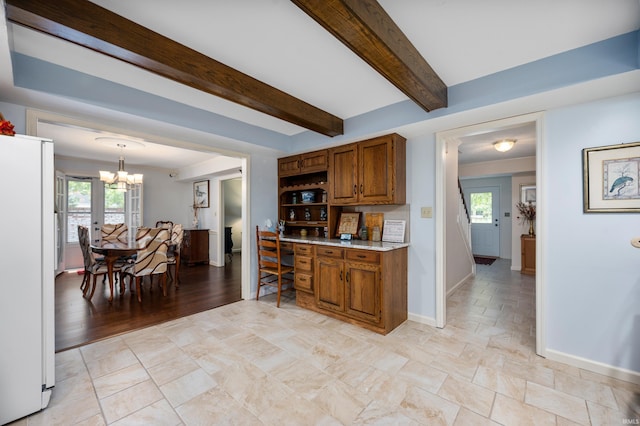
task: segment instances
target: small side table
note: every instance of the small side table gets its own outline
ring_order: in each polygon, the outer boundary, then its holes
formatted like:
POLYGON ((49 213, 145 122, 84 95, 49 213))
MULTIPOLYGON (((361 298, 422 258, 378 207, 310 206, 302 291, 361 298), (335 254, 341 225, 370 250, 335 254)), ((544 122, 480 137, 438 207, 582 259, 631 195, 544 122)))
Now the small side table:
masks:
POLYGON ((535 235, 531 236, 527 234, 523 234, 521 237, 521 274, 536 275, 536 239, 535 235))

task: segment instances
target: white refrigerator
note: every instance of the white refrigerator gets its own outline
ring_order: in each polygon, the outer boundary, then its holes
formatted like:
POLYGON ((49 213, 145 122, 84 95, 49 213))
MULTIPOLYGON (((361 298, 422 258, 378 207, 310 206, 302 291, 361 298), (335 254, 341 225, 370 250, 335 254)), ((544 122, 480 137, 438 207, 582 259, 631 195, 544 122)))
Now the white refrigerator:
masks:
POLYGON ((55 379, 54 288, 55 279, 54 188, 53 141, 17 135, 12 137, 0 135, 0 195, 2 202, 0 209, 1 238, 0 261, 0 424, 4 424, 28 415, 44 408, 48 405, 55 379))

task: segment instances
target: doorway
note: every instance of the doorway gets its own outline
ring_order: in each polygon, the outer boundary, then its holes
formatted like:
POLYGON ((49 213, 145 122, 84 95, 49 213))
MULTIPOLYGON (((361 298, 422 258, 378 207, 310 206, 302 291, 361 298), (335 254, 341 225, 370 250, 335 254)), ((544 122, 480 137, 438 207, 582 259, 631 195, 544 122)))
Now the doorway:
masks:
MULTIPOLYGON (((457 183, 453 180, 459 178, 457 150, 449 152, 448 148, 453 141, 459 143, 461 137, 468 135, 474 135, 485 134, 513 126, 519 126, 531 123, 535 128, 535 166, 538 214, 536 223, 538 235, 544 235, 545 229, 544 200, 544 165, 542 161, 544 147, 543 134, 543 113, 533 113, 436 133, 436 278, 436 326, 443 329, 446 325, 447 277, 447 220, 451 220, 457 216, 447 210, 448 200, 458 198, 457 183)), ((535 324, 536 334, 536 353, 545 357, 546 340, 545 335, 545 306, 544 265, 544 239, 539 237, 536 241, 537 272, 535 280, 536 308, 535 324)))
POLYGON ((238 177, 222 181, 222 196, 223 204, 222 208, 225 240, 224 241, 224 259, 225 265, 231 263, 234 257, 234 253, 239 254, 242 250, 242 177, 238 177))

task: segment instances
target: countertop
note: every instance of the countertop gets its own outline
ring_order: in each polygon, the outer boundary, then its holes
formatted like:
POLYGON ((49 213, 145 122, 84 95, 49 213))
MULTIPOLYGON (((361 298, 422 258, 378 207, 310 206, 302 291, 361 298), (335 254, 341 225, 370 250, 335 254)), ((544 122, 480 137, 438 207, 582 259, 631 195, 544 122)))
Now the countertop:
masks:
POLYGON ((389 251, 398 249, 408 247, 408 243, 377 242, 364 240, 355 240, 345 241, 338 239, 329 239, 322 237, 308 236, 304 237, 296 236, 286 236, 280 237, 280 241, 321 245, 370 250, 379 251, 389 251))

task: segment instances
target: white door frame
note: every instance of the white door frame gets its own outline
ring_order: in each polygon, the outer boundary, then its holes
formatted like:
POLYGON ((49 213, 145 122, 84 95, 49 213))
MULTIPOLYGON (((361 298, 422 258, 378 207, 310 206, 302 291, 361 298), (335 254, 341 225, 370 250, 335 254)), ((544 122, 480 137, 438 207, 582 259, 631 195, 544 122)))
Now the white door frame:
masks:
POLYGON ((526 123, 535 122, 536 126, 536 204, 539 212, 536 217, 537 236, 536 247, 536 354, 546 357, 546 291, 545 282, 546 272, 545 239, 546 231, 544 185, 545 180, 544 155, 544 113, 538 112, 489 122, 440 132, 436 133, 435 177, 436 183, 436 284, 436 327, 443 328, 446 324, 446 195, 447 184, 446 179, 447 166, 446 157, 447 140, 458 138, 473 132, 492 130, 502 127, 507 127, 526 123))
MULTIPOLYGON (((135 130, 134 126, 127 128, 96 121, 96 117, 78 117, 74 118, 55 113, 27 108, 26 113, 26 135, 38 136, 38 121, 47 121, 94 129, 146 139, 149 138, 168 145, 185 149, 196 149, 202 151, 208 151, 232 157, 240 158, 242 162, 243 200, 242 216, 243 226, 243 234, 242 238, 244 247, 249 247, 250 229, 250 202, 249 198, 250 188, 250 179, 249 154, 232 151, 202 144, 197 144, 190 142, 157 135, 150 135, 143 131, 135 130)), ((251 256, 242 256, 241 298, 245 299, 249 298, 251 286, 250 277, 251 264, 250 260, 251 256)), ((55 140, 54 142, 54 153, 55 151, 55 140)))

